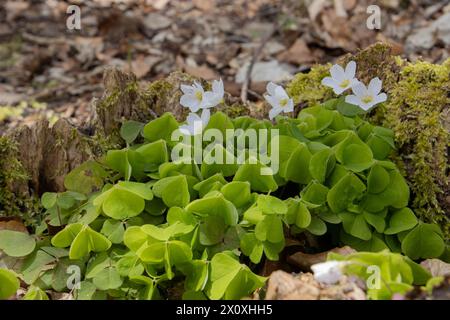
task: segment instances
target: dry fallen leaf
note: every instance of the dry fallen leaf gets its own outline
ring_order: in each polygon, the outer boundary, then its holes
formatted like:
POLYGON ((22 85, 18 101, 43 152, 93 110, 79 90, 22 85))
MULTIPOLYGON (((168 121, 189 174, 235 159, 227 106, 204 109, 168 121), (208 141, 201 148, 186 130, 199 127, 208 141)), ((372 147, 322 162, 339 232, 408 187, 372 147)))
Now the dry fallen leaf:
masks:
POLYGON ((158 10, 164 9, 169 2, 171 0, 146 0, 147 5, 151 5, 154 8, 158 10))
POLYGON ((28 231, 24 224, 17 218, 0 218, 0 230, 8 230, 17 231, 21 232, 28 233, 28 231))
POLYGON ((137 57, 131 62, 131 71, 135 74, 138 79, 142 78, 148 74, 151 70, 153 66, 161 60, 161 58, 159 57, 150 56, 146 57, 142 55, 141 55, 137 57))
POLYGON ((314 21, 324 8, 327 6, 328 2, 327 0, 314 0, 308 7, 308 13, 311 20, 312 21, 314 21))
POLYGON ((295 42, 287 51, 283 52, 276 57, 282 61, 291 63, 299 65, 306 63, 312 62, 315 60, 313 55, 311 51, 306 43, 303 39, 299 38, 295 42))
POLYGON ((218 76, 216 72, 207 66, 206 65, 196 66, 184 65, 184 71, 196 77, 199 77, 208 80, 218 79, 219 76, 218 76))
POLYGON ((195 7, 203 11, 208 12, 212 11, 212 10, 214 7, 214 2, 212 1, 198 0, 194 0, 192 1, 195 7))

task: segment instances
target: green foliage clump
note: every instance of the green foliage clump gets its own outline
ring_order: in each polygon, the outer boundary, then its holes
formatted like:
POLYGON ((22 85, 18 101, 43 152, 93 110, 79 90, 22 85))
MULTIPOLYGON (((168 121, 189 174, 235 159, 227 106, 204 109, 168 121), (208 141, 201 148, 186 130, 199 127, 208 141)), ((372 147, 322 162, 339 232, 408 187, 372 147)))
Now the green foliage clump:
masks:
MULTIPOLYGON (((27 256, 19 273, 26 283, 42 290, 67 291, 68 266, 77 265, 83 276, 80 288, 73 292, 78 299, 156 299, 166 297, 168 289, 184 281, 184 298, 235 299, 244 297, 263 285, 266 279, 257 275, 245 262, 262 263, 265 259, 277 261, 285 246, 286 235, 307 232, 319 236, 328 233, 340 243, 348 244, 358 250, 375 252, 386 249, 403 253, 414 259, 437 257, 444 253, 445 246, 440 229, 435 225, 420 222, 408 207, 409 188, 394 163, 387 159, 395 147, 392 130, 370 124, 360 117, 352 106, 339 99, 332 99, 318 106, 303 109, 297 118, 277 117, 275 124, 265 120, 257 120, 247 116, 231 119, 220 111, 212 115, 208 127, 224 133, 226 129, 242 129, 234 139, 238 142, 230 149, 225 140, 217 140, 211 143, 199 142, 204 157, 202 163, 173 161, 172 155, 179 142, 170 140, 172 133, 178 130, 180 124, 170 112, 144 125, 137 122, 126 123, 120 131, 128 147, 118 150, 110 150, 99 162, 88 161, 65 178, 66 191, 61 193, 47 193, 42 196, 42 205, 47 209, 45 222, 36 231, 43 239, 35 243, 28 239, 15 255, 27 256), (261 175, 261 169, 270 169, 255 154, 245 139, 248 129, 278 129, 278 135, 270 138, 279 140, 279 171, 261 175), (244 157, 245 164, 220 164, 208 160, 244 157), (54 235, 54 229, 62 230, 54 235)), ((11 250, 11 235, 0 235, 0 244, 11 250)), ((46 299, 38 289, 30 297, 46 299)), ((268 153, 277 152, 269 142, 268 153)))
POLYGON ((407 65, 400 71, 400 79, 390 92, 390 100, 386 103, 382 113, 381 123, 393 130, 395 139, 399 149, 398 153, 413 193, 412 205, 417 215, 425 221, 437 223, 443 226, 447 239, 450 231, 450 219, 448 215, 449 209, 447 197, 449 193, 448 174, 448 157, 449 123, 445 118, 450 104, 448 93, 450 89, 450 59, 442 65, 436 65, 426 62, 419 62, 407 65))
MULTIPOLYGON (((450 128, 449 111, 450 100, 448 93, 450 86, 450 59, 440 65, 423 62, 408 63, 398 57, 392 56, 390 47, 382 43, 377 43, 353 56, 346 57, 343 62, 354 61, 358 64, 357 72, 358 78, 366 84, 376 75, 382 80, 389 97, 388 101, 374 111, 371 115, 372 122, 393 130, 398 149, 390 157, 396 164, 406 178, 412 193, 411 206, 419 217, 426 222, 436 223, 442 226, 446 240, 450 235, 450 204, 448 199, 450 192, 448 180, 448 145, 450 128)), ((332 93, 329 88, 321 85, 321 81, 328 73, 329 67, 313 68, 309 74, 298 74, 288 86, 289 94, 294 97, 296 103, 304 103, 308 106, 314 106, 319 102, 331 97, 332 93)))

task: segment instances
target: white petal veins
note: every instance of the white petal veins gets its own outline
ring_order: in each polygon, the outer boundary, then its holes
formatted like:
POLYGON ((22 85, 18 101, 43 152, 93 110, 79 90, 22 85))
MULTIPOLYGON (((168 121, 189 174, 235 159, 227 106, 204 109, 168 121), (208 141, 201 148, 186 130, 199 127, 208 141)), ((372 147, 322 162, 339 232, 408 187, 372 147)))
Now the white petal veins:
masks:
POLYGON ((382 81, 377 77, 371 80, 368 86, 368 90, 374 95, 376 95, 379 93, 380 93, 382 86, 382 81))
POLYGON ((362 97, 368 94, 366 86, 363 83, 359 82, 353 86, 352 89, 353 93, 359 97, 362 97))
POLYGON ((350 104, 357 105, 359 106, 361 104, 361 100, 355 95, 348 95, 347 97, 346 95, 345 102, 346 102, 350 104))
POLYGON ((374 100, 375 104, 381 103, 386 101, 387 99, 387 95, 384 93, 380 93, 382 94, 377 95, 374 100))
POLYGON ((334 88, 334 87, 338 86, 338 85, 334 79, 330 77, 326 77, 324 78, 323 78, 321 82, 322 84, 323 85, 334 88))
POLYGON ((349 80, 355 77, 356 71, 356 62, 354 61, 350 61, 347 65, 345 71, 346 76, 349 80))
POLYGON ((346 77, 344 69, 339 65, 334 65, 330 68, 330 72, 334 80, 338 82, 339 83, 345 80, 346 77))
POLYGON ((282 108, 277 107, 279 108, 274 108, 269 111, 269 119, 272 120, 279 114, 282 112, 282 108))
POLYGON ((271 95, 275 95, 275 90, 277 87, 277 85, 275 83, 271 82, 269 82, 266 87, 266 91, 271 95))
POLYGON ((195 96, 191 95, 183 95, 180 100, 180 104, 185 107, 188 107, 192 112, 196 112, 199 109, 200 105, 199 101, 197 100, 195 96))

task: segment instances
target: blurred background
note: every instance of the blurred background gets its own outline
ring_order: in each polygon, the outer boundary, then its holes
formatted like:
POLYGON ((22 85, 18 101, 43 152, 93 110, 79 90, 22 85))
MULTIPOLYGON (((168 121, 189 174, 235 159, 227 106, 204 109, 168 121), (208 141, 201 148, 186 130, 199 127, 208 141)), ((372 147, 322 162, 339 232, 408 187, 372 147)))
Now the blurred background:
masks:
POLYGON ((424 59, 438 64, 450 56, 450 0, 444 0, 260 0, 86 0, 72 1, 50 0, 0 0, 0 134, 22 123, 29 124, 43 116, 54 122, 60 117, 67 118, 76 125, 84 122, 91 114, 91 101, 102 96, 102 77, 105 67, 115 66, 127 71, 132 71, 143 84, 166 76, 173 71, 180 70, 208 80, 222 78, 225 83, 225 90, 238 97, 244 82, 250 77, 251 85, 248 91, 248 99, 259 100, 268 80, 283 83, 299 72, 306 72, 315 63, 333 62, 339 57, 379 41, 391 43, 395 53, 411 60, 424 59), (81 30, 68 30, 66 23, 69 15, 66 10, 72 4, 80 7, 81 30), (377 5, 380 10, 381 28, 372 30, 367 27, 369 5, 377 5))

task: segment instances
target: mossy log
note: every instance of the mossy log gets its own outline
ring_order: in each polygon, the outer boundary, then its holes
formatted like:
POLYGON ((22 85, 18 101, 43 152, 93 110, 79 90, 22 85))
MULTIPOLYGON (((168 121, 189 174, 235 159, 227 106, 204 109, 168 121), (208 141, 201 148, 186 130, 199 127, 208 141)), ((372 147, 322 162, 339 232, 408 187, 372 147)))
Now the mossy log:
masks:
MULTIPOLYGON (((189 84, 196 80, 207 86, 206 82, 177 71, 165 78, 143 86, 138 83, 135 76, 115 69, 110 69, 105 72, 104 80, 105 92, 101 99, 93 103, 93 120, 78 129, 62 118, 51 128, 46 120, 38 122, 31 127, 16 128, 0 139, 0 215, 18 215, 29 217, 40 213, 36 199, 45 191, 64 191, 63 179, 68 172, 87 159, 101 156, 107 149, 120 147, 123 143, 119 136, 120 125, 125 120, 148 121, 168 111, 173 112, 178 120, 183 120, 188 111, 179 104, 181 93, 179 89, 181 83, 189 84)), ((421 62, 412 64, 392 55, 390 47, 383 44, 376 44, 352 56, 343 57, 340 62, 345 63, 351 59, 358 63, 357 77, 365 83, 377 76, 383 80, 383 88, 390 97, 387 103, 370 115, 374 122, 394 129, 398 150, 394 157, 406 176, 412 190, 412 205, 422 220, 438 222, 449 235, 450 192, 448 182, 449 104, 449 86, 450 60, 440 66, 421 62)), ((325 99, 333 97, 333 92, 319 83, 328 74, 329 65, 313 67, 309 73, 298 74, 288 85, 288 90, 299 108, 316 104, 325 99)), ((236 98, 226 95, 223 110, 231 116, 248 115, 259 118, 267 116, 267 108, 263 105, 243 104, 236 98)))
MULTIPOLYGON (((369 115, 374 123, 388 127, 394 131, 396 144, 398 148, 392 158, 401 169, 408 182, 412 192, 411 206, 419 217, 424 221, 438 223, 444 229, 447 240, 450 235, 450 181, 449 162, 450 112, 450 58, 440 66, 422 61, 411 63, 391 54, 392 49, 389 45, 378 43, 354 55, 347 55, 338 62, 343 65, 352 60, 357 63, 357 78, 367 85, 373 77, 379 77, 383 82, 383 89, 388 95, 389 99, 384 105, 376 108, 369 115)), ((329 74, 329 66, 317 65, 308 74, 298 74, 288 86, 288 91, 294 98, 297 104, 313 105, 326 99, 334 97, 332 90, 320 85, 321 80, 329 74)))

